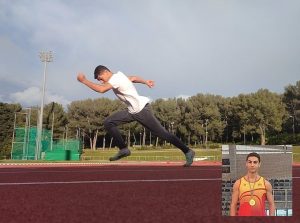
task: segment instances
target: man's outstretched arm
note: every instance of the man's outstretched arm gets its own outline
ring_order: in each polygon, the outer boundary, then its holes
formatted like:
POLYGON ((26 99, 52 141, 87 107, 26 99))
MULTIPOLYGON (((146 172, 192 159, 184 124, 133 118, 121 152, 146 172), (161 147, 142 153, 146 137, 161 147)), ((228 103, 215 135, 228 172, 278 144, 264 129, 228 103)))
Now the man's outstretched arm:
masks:
POLYGON ((112 89, 112 85, 108 83, 101 84, 97 84, 92 82, 87 79, 86 78, 84 74, 83 73, 79 73, 77 76, 77 80, 87 86, 91 89, 95 91, 100 93, 104 93, 109 90, 112 89))
POLYGON ((133 82, 134 83, 140 83, 145 84, 150 88, 154 87, 154 81, 152 80, 145 80, 137 76, 128 76, 129 80, 133 82))

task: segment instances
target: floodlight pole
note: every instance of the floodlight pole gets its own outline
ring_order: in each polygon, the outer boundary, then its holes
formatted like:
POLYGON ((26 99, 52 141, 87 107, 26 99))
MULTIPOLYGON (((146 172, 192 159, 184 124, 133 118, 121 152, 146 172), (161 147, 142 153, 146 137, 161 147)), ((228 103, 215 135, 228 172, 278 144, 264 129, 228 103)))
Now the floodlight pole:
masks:
POLYGON ((44 64, 44 75, 43 82, 42 95, 40 112, 39 117, 37 136, 37 144, 35 158, 36 160, 40 159, 41 155, 42 144, 41 142, 42 136, 43 118, 44 103, 45 91, 46 79, 47 63, 52 62, 53 60, 52 50, 48 52, 42 51, 39 56, 40 56, 41 62, 45 63, 44 64))

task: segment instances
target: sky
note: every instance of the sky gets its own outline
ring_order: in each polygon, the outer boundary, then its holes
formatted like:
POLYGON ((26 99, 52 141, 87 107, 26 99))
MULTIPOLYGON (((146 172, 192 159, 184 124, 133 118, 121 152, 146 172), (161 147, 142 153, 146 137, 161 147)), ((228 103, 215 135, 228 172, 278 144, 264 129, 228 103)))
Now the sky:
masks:
POLYGON ((100 94, 89 89, 76 80, 77 72, 83 72, 92 82, 94 69, 98 65, 105 65, 114 72, 121 71, 127 75, 135 75, 155 81, 155 87, 151 89, 142 84, 136 85, 139 93, 154 100, 160 98, 188 97, 200 93, 231 97, 254 92, 263 87, 273 92, 283 93, 286 86, 300 80, 300 1, 296 0, 145 0, 42 0, 0 0, 0 102, 20 103, 24 106, 40 106, 44 64, 40 61, 39 51, 53 51, 54 60, 47 67, 46 90, 45 103, 57 102, 66 106, 73 101, 102 97, 115 98, 112 92, 100 94))

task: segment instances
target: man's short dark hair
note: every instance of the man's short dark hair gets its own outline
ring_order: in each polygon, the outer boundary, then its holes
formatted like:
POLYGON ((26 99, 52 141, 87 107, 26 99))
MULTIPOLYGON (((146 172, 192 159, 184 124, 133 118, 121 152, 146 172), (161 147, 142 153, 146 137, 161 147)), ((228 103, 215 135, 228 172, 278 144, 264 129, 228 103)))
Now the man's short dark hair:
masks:
POLYGON ((99 74, 101 74, 101 72, 106 71, 104 70, 110 71, 108 68, 102 65, 100 65, 96 67, 94 73, 94 78, 97 79, 99 74))
POLYGON ((260 155, 259 154, 255 152, 252 152, 248 154, 246 160, 247 161, 249 157, 254 157, 258 158, 259 163, 260 161, 260 155))

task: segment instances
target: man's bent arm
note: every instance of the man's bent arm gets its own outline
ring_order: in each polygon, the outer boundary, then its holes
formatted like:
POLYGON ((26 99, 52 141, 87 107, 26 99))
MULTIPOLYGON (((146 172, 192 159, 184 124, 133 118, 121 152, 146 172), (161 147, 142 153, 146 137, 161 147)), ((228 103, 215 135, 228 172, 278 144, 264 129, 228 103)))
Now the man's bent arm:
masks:
POLYGON ((152 88, 154 85, 154 81, 152 80, 145 80, 140 77, 136 76, 128 76, 129 80, 134 83, 140 83, 145 84, 149 87, 152 88))

